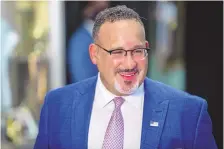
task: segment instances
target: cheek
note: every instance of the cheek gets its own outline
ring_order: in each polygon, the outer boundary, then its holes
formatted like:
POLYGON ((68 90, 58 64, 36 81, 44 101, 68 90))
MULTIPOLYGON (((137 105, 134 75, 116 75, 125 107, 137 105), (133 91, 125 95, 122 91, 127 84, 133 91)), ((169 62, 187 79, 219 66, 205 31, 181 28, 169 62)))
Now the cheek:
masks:
POLYGON ((114 76, 114 74, 116 70, 116 69, 120 64, 120 62, 116 60, 104 59, 102 62, 103 68, 104 66, 104 71, 107 75, 109 77, 110 75, 110 77, 114 76))
POLYGON ((138 61, 138 65, 141 70, 147 70, 148 64, 148 59, 146 59, 138 61))
POLYGON ((116 60, 112 60, 112 63, 115 68, 120 65, 121 61, 116 60))

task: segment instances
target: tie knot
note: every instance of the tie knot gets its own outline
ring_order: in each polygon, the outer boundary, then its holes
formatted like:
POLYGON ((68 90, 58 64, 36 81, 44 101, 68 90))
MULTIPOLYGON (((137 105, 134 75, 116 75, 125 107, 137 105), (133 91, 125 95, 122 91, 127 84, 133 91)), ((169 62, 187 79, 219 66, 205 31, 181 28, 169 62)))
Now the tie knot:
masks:
POLYGON ((121 97, 115 97, 113 100, 115 104, 115 108, 120 108, 123 103, 124 103, 124 99, 121 97))

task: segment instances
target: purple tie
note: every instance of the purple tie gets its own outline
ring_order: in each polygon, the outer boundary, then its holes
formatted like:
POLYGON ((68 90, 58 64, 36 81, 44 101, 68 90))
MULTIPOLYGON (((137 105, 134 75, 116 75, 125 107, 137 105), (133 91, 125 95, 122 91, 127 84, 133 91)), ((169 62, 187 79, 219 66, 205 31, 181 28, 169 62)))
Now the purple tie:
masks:
POLYGON ((121 97, 115 97, 113 100, 115 104, 115 108, 113 112, 107 128, 104 139, 103 144, 103 149, 123 149, 124 133, 124 126, 123 119, 121 111, 121 106, 124 102, 124 99, 121 97))

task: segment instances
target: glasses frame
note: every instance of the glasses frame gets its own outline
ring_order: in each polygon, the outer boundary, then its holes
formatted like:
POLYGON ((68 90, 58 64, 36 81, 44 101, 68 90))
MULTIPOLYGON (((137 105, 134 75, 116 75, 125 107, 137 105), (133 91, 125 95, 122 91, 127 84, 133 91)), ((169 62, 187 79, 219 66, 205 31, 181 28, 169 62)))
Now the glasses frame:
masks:
POLYGON ((128 50, 120 49, 108 50, 104 48, 98 44, 95 43, 95 45, 96 45, 111 55, 112 55, 112 52, 120 50, 119 51, 121 50, 125 52, 125 55, 123 56, 127 56, 127 53, 130 52, 131 52, 131 56, 132 54, 132 52, 138 49, 145 49, 147 51, 147 55, 145 55, 145 57, 149 55, 148 54, 151 49, 152 48, 136 48, 133 50, 128 50))

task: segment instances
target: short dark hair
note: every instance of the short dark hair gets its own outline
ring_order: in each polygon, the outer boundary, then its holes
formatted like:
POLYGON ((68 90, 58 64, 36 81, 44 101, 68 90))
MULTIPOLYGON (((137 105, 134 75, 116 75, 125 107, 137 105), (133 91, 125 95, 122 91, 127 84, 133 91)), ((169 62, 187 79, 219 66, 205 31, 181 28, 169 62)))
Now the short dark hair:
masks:
POLYGON ((98 34, 101 26, 106 22, 110 22, 112 23, 116 21, 123 20, 132 20, 132 19, 138 22, 142 25, 144 26, 142 21, 138 13, 133 10, 134 9, 129 8, 124 5, 119 5, 114 7, 108 8, 102 11, 98 14, 97 14, 94 25, 92 34, 93 36, 94 41, 96 41, 97 37, 98 34))

